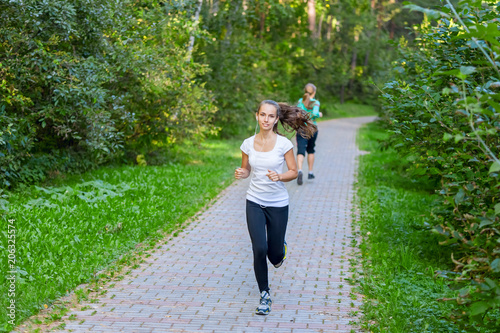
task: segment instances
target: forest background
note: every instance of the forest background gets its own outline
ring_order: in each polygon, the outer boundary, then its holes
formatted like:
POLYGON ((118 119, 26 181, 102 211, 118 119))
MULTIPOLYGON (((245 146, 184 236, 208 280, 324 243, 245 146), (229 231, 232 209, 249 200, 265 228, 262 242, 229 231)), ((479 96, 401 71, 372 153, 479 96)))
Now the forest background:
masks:
MULTIPOLYGON (((449 262, 465 284, 453 301, 466 307, 465 317, 486 326, 498 327, 500 257, 498 183, 499 114, 498 31, 498 4, 493 1, 441 1, 419 0, 407 5, 395 0, 294 0, 176 1, 130 0, 125 1, 85 0, 18 1, 0 0, 0 209, 3 219, 13 214, 11 193, 21 193, 32 185, 49 183, 66 175, 77 174, 111 165, 162 165, 170 163, 182 144, 199 145, 206 139, 227 139, 244 137, 254 131, 253 112, 260 101, 267 98, 295 104, 307 82, 316 83, 323 113, 328 117, 336 116, 344 104, 371 105, 378 109, 384 127, 391 135, 383 140, 382 146, 399 154, 397 170, 403 170, 407 181, 422 184, 421 190, 438 195, 430 217, 418 231, 437 234, 442 246, 450 250, 449 262)), ((31 315, 46 299, 36 299, 20 318, 31 315)), ((6 234, 2 231, 2 252, 6 247, 6 234)))

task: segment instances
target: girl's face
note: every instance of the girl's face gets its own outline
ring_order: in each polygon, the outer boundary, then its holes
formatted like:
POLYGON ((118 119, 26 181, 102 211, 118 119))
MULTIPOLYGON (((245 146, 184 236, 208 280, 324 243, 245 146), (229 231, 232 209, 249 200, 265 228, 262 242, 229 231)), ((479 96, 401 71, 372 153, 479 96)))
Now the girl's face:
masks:
POLYGON ((258 122, 262 130, 268 130, 272 129, 274 125, 277 121, 278 120, 277 115, 277 111, 276 107, 270 104, 263 104, 260 108, 256 115, 257 115, 258 122))

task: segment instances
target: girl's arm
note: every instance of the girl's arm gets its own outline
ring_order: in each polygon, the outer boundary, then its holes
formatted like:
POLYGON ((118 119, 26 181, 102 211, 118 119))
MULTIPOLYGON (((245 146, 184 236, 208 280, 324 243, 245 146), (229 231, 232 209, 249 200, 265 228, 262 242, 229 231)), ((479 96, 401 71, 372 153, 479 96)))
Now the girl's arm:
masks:
POLYGON ((312 113, 313 119, 314 120, 320 117, 322 117, 322 113, 319 111, 320 105, 318 101, 316 101, 313 107, 312 113))
POLYGON ((251 167, 249 163, 249 160, 248 155, 243 152, 242 153, 242 160, 241 167, 236 169, 235 172, 235 178, 238 179, 244 179, 248 177, 250 175, 251 167))
POLYGON ((274 171, 268 170, 269 172, 267 175, 270 180, 275 181, 289 182, 297 178, 298 174, 296 163, 293 152, 293 149, 291 149, 287 152, 286 152, 284 156, 288 169, 289 170, 284 173, 280 174, 278 174, 274 171))

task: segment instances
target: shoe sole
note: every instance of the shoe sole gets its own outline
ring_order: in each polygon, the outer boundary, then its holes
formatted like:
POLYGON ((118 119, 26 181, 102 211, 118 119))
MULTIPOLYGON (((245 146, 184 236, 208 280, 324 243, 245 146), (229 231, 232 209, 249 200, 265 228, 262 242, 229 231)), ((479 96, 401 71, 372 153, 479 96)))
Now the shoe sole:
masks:
POLYGON ((268 315, 270 312, 270 310, 266 311, 262 311, 256 310, 256 314, 259 315, 268 315))
POLYGON ((255 313, 258 315, 268 315, 271 311, 272 300, 270 300, 268 304, 268 310, 259 310, 257 307, 255 313))

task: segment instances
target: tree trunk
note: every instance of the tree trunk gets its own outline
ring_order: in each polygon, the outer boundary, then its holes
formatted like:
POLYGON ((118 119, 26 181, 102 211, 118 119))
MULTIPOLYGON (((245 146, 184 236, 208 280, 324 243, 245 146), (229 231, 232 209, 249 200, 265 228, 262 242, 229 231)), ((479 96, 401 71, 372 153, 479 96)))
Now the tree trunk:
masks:
MULTIPOLYGON (((227 41, 227 42, 229 46, 231 42, 230 42, 233 29, 233 19, 228 19, 226 23, 226 33, 225 38, 227 41)), ((233 11, 232 12, 231 18, 235 18, 238 17, 238 13, 240 4, 240 2, 236 2, 236 4, 233 11)))
POLYGON ((377 24, 377 29, 376 40, 378 40, 379 39, 382 28, 383 22, 382 18, 382 14, 384 10, 384 6, 382 2, 380 2, 377 7, 376 3, 375 5, 377 10, 376 18, 377 24))
POLYGON ((370 53, 370 49, 367 49, 365 56, 363 68, 364 68, 363 76, 367 76, 368 72, 368 65, 370 53))
POLYGON ((267 2, 263 2, 265 3, 259 3, 257 8, 256 10, 256 14, 260 17, 260 21, 259 26, 260 24, 259 32, 259 36, 262 40, 265 30, 266 11, 267 5, 268 7, 267 2))
POLYGON ((357 51, 356 47, 354 47, 353 52, 351 63, 351 78, 349 81, 349 89, 352 94, 353 87, 353 84, 355 76, 356 63, 357 59, 357 51))
POLYGON ((356 70, 357 56, 357 48, 356 46, 359 40, 359 35, 356 33, 354 37, 353 48, 353 53, 351 63, 351 78, 349 82, 349 89, 352 94, 353 87, 353 84, 356 73, 355 70, 356 70))
MULTIPOLYGON (((196 28, 197 27, 199 23, 199 19, 202 6, 203 2, 203 0, 198 0, 198 7, 197 7, 194 19, 194 25, 192 25, 196 28)), ((192 52, 194 45, 194 43, 195 39, 194 34, 191 34, 189 40, 189 44, 187 52, 187 61, 189 61, 191 60, 192 52)))
POLYGON ((315 0, 308 0, 308 6, 307 4, 308 10, 308 15, 309 29, 311 32, 313 37, 315 32, 316 19, 315 0))
POLYGON ((327 18, 327 29, 326 36, 327 40, 329 40, 331 39, 332 25, 333 16, 329 15, 327 18))
POLYGON ((345 84, 342 84, 340 92, 340 103, 343 104, 344 104, 345 87, 345 84))
POLYGON ((320 20, 318 24, 318 28, 316 38, 321 39, 322 37, 321 32, 322 30, 322 26, 324 18, 324 13, 322 13, 320 17, 320 20))
POLYGON ((265 29, 265 17, 266 19, 265 13, 261 13, 260 16, 260 38, 263 38, 264 31, 265 29))
MULTIPOLYGON (((395 25, 396 27, 394 20, 394 16, 393 16, 390 21, 390 39, 394 39, 395 31, 395 25)), ((389 0, 389 4, 391 4, 391 5, 396 3, 396 0, 389 0)), ((394 7, 389 7, 392 8, 394 7)))
POLYGON ((395 24, 394 20, 391 20, 390 23, 390 39, 394 39, 395 31, 395 24))
POLYGON ((214 13, 217 14, 219 9, 219 0, 209 0, 210 5, 209 8, 209 13, 213 15, 214 13))

